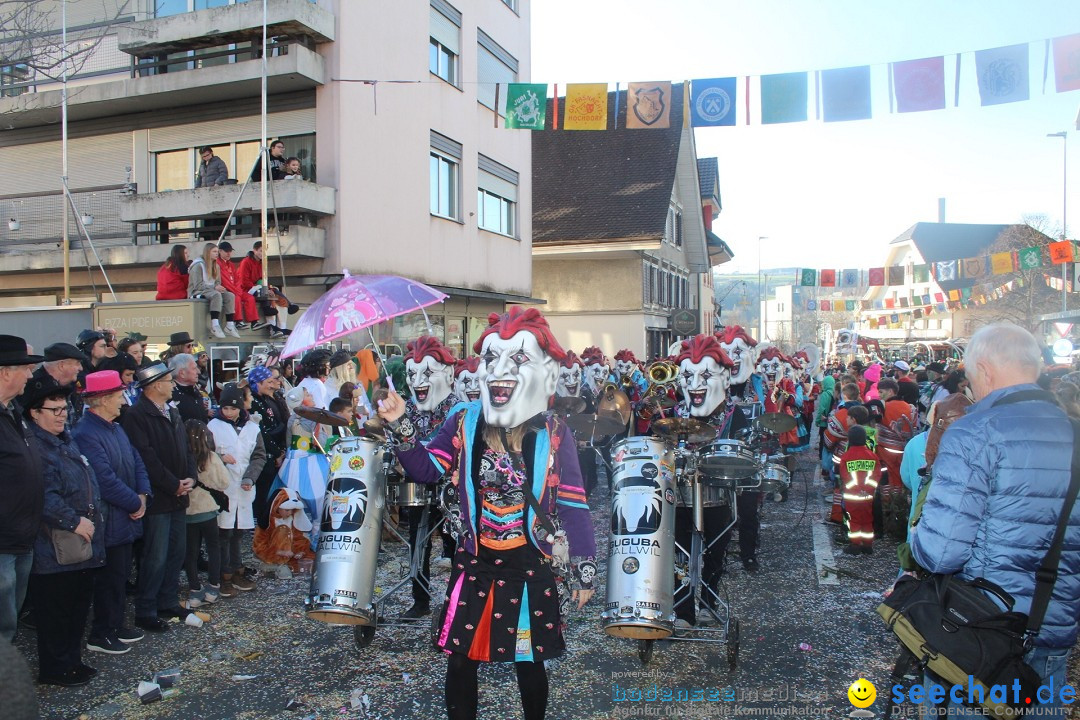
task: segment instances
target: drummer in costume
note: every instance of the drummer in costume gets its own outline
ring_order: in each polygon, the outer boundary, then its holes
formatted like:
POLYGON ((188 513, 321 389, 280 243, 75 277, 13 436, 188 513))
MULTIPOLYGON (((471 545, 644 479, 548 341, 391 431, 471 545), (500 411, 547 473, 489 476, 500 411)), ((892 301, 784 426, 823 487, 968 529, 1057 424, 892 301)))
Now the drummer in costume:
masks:
POLYGON ((636 415, 641 411, 643 399, 649 388, 649 382, 640 368, 636 357, 632 351, 624 348, 618 351, 614 358, 614 376, 611 380, 627 395, 634 410, 635 426, 630 428, 630 435, 645 433, 649 422, 644 422, 636 415))
POLYGON ((453 388, 453 393, 461 402, 470 402, 480 399, 479 370, 480 358, 474 355, 467 358, 459 360, 455 363, 454 370, 455 376, 453 388))
POLYGON ((474 347, 482 356, 481 400, 454 411, 425 449, 398 398, 391 396, 381 403, 380 412, 398 443, 396 453, 411 477, 434 484, 445 469, 460 500, 458 546, 435 643, 448 654, 445 693, 450 720, 476 718, 478 698, 477 673, 480 662, 515 662, 525 720, 540 720, 546 713, 548 682, 544 661, 561 656, 565 648, 556 574, 570 580, 579 609, 590 599, 595 575, 595 537, 583 490, 573 435, 557 415, 544 414, 557 385, 558 365, 565 355, 539 311, 514 306, 505 315, 490 315, 489 325, 474 347))
MULTIPOLYGON (((776 346, 768 346, 759 352, 755 371, 761 377, 762 387, 755 390, 766 414, 780 413, 795 417, 795 386, 790 378, 785 377, 785 365, 792 366, 791 362, 776 346)), ((797 445, 799 441, 797 430, 791 430, 779 435, 779 442, 784 449, 797 445)))
MULTIPOLYGON (((682 343, 681 353, 674 358, 679 370, 678 380, 686 403, 678 408, 681 414, 706 422, 714 428, 718 439, 731 439, 750 425, 742 411, 728 393, 731 369, 734 365, 713 335, 698 335, 682 343)), ((720 536, 732 519, 730 506, 723 505, 704 508, 704 551, 702 574, 702 583, 715 593, 723 572, 725 549, 730 541, 730 531, 720 536)), ((756 547, 760 496, 759 492, 738 494, 737 503, 740 526, 740 541, 744 567, 749 570, 757 570, 756 547)), ((676 542, 683 548, 690 548, 693 523, 693 508, 681 506, 676 508, 675 530, 676 542)), ((692 596, 679 603, 693 589, 677 583, 674 597, 676 616, 692 626, 697 620, 692 596)), ((702 592, 701 603, 715 608, 712 592, 702 592)))
POLYGON ((580 395, 587 401, 587 407, 595 410, 596 401, 608 380, 610 372, 607 358, 598 346, 591 346, 584 349, 580 356, 583 366, 583 383, 580 395))
POLYGON ((567 351, 566 356, 560 363, 558 382, 556 388, 556 397, 581 397, 582 393, 584 368, 580 358, 572 351, 567 351))
POLYGON ((731 385, 729 389, 729 394, 736 398, 745 398, 753 395, 753 386, 747 387, 754 372, 756 360, 756 348, 758 341, 749 335, 742 326, 731 325, 714 334, 722 348, 734 364, 731 373, 731 385))
POLYGON ((785 385, 790 385, 793 402, 792 410, 796 423, 795 431, 797 440, 795 444, 787 448, 788 452, 802 452, 809 446, 810 438, 809 428, 804 419, 804 408, 809 402, 809 395, 803 385, 802 379, 804 375, 802 363, 793 356, 785 356, 782 362, 783 378, 788 381, 785 385))
MULTIPOLYGON (((565 356, 559 365, 559 374, 556 389, 556 397, 578 397, 584 401, 586 407, 580 412, 589 413, 594 412, 596 406, 595 395, 590 393, 586 396, 585 371, 582 361, 574 351, 567 351, 565 356)), ((579 446, 578 452, 579 462, 587 495, 591 495, 597 483, 598 477, 596 452, 582 442, 579 446)))
MULTIPOLYGON (((423 336, 407 344, 404 358, 406 379, 411 395, 405 405, 405 413, 420 442, 427 442, 437 433, 453 407, 459 404, 459 398, 452 392, 456 359, 450 349, 432 336, 423 336)), ((413 604, 401 617, 408 619, 415 619, 430 614, 430 569, 431 537, 423 546, 420 575, 412 581, 413 604)), ((399 512, 407 518, 409 543, 414 550, 421 532, 420 524, 425 507, 401 507, 399 512)), ((431 506, 428 510, 428 527, 422 530, 425 534, 442 520, 442 512, 437 508, 431 506)), ((453 547, 444 541, 444 557, 450 557, 453 547)), ((410 482, 423 482, 412 477, 412 472, 405 471, 410 482)))

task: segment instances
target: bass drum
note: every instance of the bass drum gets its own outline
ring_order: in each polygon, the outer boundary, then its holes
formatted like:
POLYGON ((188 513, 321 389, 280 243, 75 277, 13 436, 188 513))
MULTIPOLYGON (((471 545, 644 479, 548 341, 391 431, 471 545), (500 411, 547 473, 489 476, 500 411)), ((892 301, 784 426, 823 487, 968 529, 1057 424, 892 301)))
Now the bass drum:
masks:
POLYGON ((381 472, 382 446, 372 439, 361 437, 348 437, 334 445, 330 453, 330 474, 321 519, 320 534, 309 595, 305 604, 307 617, 334 624, 374 625, 377 619, 373 599, 386 491, 384 478, 381 472))
POLYGON ((651 437, 630 437, 612 446, 613 470, 611 525, 605 610, 600 614, 604 630, 609 636, 653 640, 670 636, 674 629, 673 594, 674 588, 675 455, 673 449, 660 439, 651 437))
POLYGON ((703 483, 725 484, 729 480, 742 480, 754 477, 761 468, 756 454, 747 443, 733 439, 718 439, 698 451, 697 469, 703 476, 703 483))
POLYGON ((789 488, 791 480, 791 475, 789 471, 785 466, 773 463, 769 463, 765 467, 760 475, 761 479, 761 490, 766 493, 781 493, 785 491, 789 488))

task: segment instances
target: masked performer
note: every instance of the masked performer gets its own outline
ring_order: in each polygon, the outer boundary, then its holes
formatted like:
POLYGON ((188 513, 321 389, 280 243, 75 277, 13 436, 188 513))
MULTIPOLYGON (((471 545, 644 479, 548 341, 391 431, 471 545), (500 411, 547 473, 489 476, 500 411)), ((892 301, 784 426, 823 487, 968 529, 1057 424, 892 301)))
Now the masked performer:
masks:
MULTIPOLYGON (((595 411, 595 395, 586 392, 583 363, 576 353, 567 350, 565 358, 559 363, 559 374, 556 389, 556 397, 580 397, 586 402, 583 412, 590 413, 595 411)), ((579 462, 587 495, 591 496, 598 479, 596 451, 584 441, 580 441, 578 449, 579 462)), ((594 443, 598 438, 593 438, 594 443)))
POLYGON ((558 382, 556 388, 556 396, 561 397, 582 397, 583 365, 577 354, 572 351, 568 351, 565 358, 560 362, 558 382))
POLYGON ((472 402, 478 400, 480 396, 479 373, 480 358, 476 356, 472 356, 457 361, 454 368, 455 376, 453 388, 453 393, 461 402, 472 402))
MULTIPOLYGON (((431 336, 423 336, 407 344, 404 358, 406 378, 410 393, 405 412, 420 441, 425 442, 435 436, 451 409, 461 401, 452 392, 456 359, 450 349, 431 336)), ((420 573, 412 582, 413 605, 401 616, 407 619, 415 619, 430 614, 430 569, 431 537, 423 545, 420 573)), ((421 532, 420 524, 425 507, 401 507, 398 512, 408 519, 409 544, 415 554, 421 532)), ((442 520, 442 512, 431 506, 428 510, 428 527, 421 530, 425 535, 442 520)), ((453 548, 444 546, 444 555, 450 557, 453 548)), ((421 483, 407 471, 408 480, 421 483)))
POLYGON ((744 398, 752 394, 753 387, 748 388, 747 384, 754 372, 756 359, 756 348, 758 341, 750 336, 743 327, 736 325, 725 326, 724 330, 715 334, 722 348, 734 364, 731 373, 730 394, 737 398, 744 398))
POLYGON ((426 447, 419 445, 417 430, 408 419, 400 400, 392 396, 382 402, 380 413, 393 432, 400 461, 414 479, 434 483, 445 469, 461 503, 456 517, 458 545, 446 598, 437 626, 436 645, 448 654, 445 690, 449 719, 476 718, 478 698, 477 671, 480 662, 515 662, 525 720, 544 718, 549 688, 544 661, 560 656, 565 648, 556 575, 574 583, 572 598, 581 607, 590 599, 595 571, 595 537, 582 486, 573 436, 558 416, 544 413, 557 384, 559 362, 566 356, 540 312, 515 306, 507 314, 490 316, 489 325, 473 347, 481 356, 481 400, 456 410, 426 447))
MULTIPOLYGON (((682 348, 675 360, 679 367, 678 381, 685 400, 679 412, 707 423, 715 429, 717 438, 729 439, 750 425, 742 411, 728 394, 732 362, 714 336, 698 335, 682 343, 682 348)), ((723 572, 724 555, 731 536, 725 529, 731 524, 731 507, 723 505, 704 508, 704 551, 702 580, 707 589, 703 589, 700 600, 705 605, 715 608, 717 584, 723 572)), ((737 497, 743 565, 748 570, 757 570, 756 549, 760 493, 743 493, 737 497)), ((676 583, 676 615, 690 625, 695 625, 696 617, 692 588, 676 583)), ((681 506, 676 509, 676 542, 687 551, 691 546, 691 532, 693 525, 693 508, 681 506)))
POLYGON ((591 407, 595 409, 595 404, 609 378, 610 372, 607 358, 599 347, 591 346, 584 349, 580 356, 583 366, 583 383, 581 395, 591 407))
MULTIPOLYGON (((774 346, 768 346, 759 352, 756 368, 756 373, 761 377, 761 388, 758 397, 766 414, 780 413, 795 416, 795 385, 786 375, 785 365, 793 365, 780 350, 774 346)), ((798 435, 796 430, 791 430, 779 435, 780 445, 786 448, 798 445, 798 435)))

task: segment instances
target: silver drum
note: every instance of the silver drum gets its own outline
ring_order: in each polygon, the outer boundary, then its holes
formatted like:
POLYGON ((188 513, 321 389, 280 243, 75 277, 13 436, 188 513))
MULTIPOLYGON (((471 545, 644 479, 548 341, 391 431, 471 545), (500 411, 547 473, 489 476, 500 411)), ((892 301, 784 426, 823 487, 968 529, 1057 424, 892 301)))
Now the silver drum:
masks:
POLYGON ((373 600, 382 522, 385 506, 385 479, 381 473, 382 447, 372 439, 361 437, 348 437, 336 444, 330 452, 330 472, 321 519, 320 534, 309 595, 305 604, 307 617, 329 623, 360 625, 373 625, 377 619, 373 600))
POLYGON ((674 450, 657 437, 631 437, 612 445, 612 455, 614 460, 610 543, 605 608, 601 615, 604 630, 608 635, 636 639, 658 639, 672 635, 674 627, 673 597, 674 587, 675 460, 674 450))
MULTIPOLYGON (((726 506, 730 504, 730 494, 735 488, 734 481, 729 481, 731 485, 715 484, 702 484, 702 507, 710 507, 726 506)), ((693 486, 687 479, 678 483, 676 490, 679 506, 693 508, 693 486)))
POLYGON ((430 486, 420 483, 408 482, 402 478, 398 477, 386 483, 387 499, 386 504, 390 506, 407 507, 422 507, 433 503, 433 495, 430 486))
POLYGON ((699 450, 697 468, 704 477, 703 480, 706 484, 734 479, 739 480, 752 477, 760 471, 760 464, 754 451, 744 442, 732 439, 720 439, 699 450))
POLYGON ((761 488, 764 493, 780 493, 786 491, 790 485, 791 477, 789 470, 784 466, 779 464, 769 463, 764 468, 761 474, 761 488))

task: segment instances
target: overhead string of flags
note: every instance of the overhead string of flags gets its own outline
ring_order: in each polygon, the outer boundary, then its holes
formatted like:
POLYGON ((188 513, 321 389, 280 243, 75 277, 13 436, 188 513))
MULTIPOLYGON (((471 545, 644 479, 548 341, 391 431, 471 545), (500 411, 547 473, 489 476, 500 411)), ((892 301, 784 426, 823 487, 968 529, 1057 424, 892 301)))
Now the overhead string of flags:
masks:
MULTIPOLYGON (((743 77, 741 98, 739 76, 688 80, 674 85, 682 85, 682 125, 697 127, 735 126, 741 101, 745 125, 751 124, 752 105, 761 125, 809 121, 810 99, 814 100, 815 118, 827 122, 859 120, 872 118, 872 66, 864 66, 760 75, 754 95, 751 76, 743 77)), ((1061 37, 974 51, 974 77, 982 106, 1030 100, 1031 60, 1042 60, 1042 91, 1045 95, 1052 63, 1055 92, 1080 90, 1080 33, 1061 37), (1032 46, 1044 48, 1041 56, 1032 46)), ((571 83, 564 86, 565 96, 559 96, 559 84, 555 85, 549 114, 547 83, 507 83, 496 85, 496 106, 503 112, 505 128, 528 130, 598 130, 619 129, 619 103, 621 84, 616 84, 614 114, 609 118, 608 83, 571 83)), ((962 78, 972 79, 970 71, 962 72, 962 58, 969 53, 957 53, 953 56, 940 56, 887 63, 889 112, 905 113, 938 110, 947 108, 946 57, 956 58, 949 78, 953 80, 952 107, 960 106, 962 78)), ((662 129, 671 127, 672 81, 628 83, 624 124, 625 129, 662 129)), ((494 121, 498 127, 501 115, 497 112, 494 121)))

